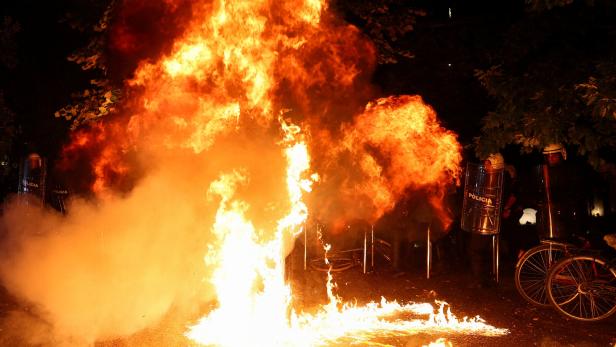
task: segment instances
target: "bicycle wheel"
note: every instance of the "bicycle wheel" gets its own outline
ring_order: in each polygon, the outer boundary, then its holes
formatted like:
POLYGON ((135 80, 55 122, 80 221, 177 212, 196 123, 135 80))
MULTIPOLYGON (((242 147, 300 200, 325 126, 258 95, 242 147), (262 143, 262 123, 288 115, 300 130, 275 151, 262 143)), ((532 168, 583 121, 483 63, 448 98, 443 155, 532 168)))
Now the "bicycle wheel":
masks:
POLYGON ((347 270, 359 264, 359 262, 351 256, 347 256, 339 254, 332 254, 327 256, 328 263, 325 262, 325 258, 321 257, 310 260, 310 265, 312 269, 319 271, 327 272, 329 271, 334 272, 338 272, 347 270))
POLYGON ((604 319, 616 312, 616 272, 608 266, 604 260, 586 255, 578 255, 563 259, 554 265, 550 271, 547 282, 547 290, 549 300, 559 312, 570 318, 583 321, 595 321, 604 319))
POLYGON ((546 283, 548 272, 552 264, 564 256, 566 250, 564 246, 559 244, 542 244, 529 250, 521 257, 516 265, 515 274, 515 284, 518 291, 523 298, 529 302, 537 306, 546 307, 550 306, 546 291, 546 283))

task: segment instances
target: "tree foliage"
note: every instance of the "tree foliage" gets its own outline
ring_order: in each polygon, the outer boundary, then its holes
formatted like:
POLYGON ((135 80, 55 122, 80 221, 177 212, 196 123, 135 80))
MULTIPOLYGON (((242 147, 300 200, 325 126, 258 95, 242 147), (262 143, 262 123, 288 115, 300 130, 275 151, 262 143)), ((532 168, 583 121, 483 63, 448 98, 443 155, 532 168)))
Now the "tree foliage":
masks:
MULTIPOLYGON (((483 118, 481 136, 476 139, 478 156, 485 157, 490 153, 498 151, 509 144, 519 144, 525 153, 552 143, 562 143, 574 149, 581 155, 587 155, 591 164, 597 165, 602 156, 616 149, 616 66, 614 58, 616 51, 616 23, 612 22, 613 7, 581 3, 575 3, 570 6, 549 11, 530 12, 510 29, 501 50, 495 54, 495 64, 488 68, 476 71, 476 76, 496 103, 495 109, 483 118)), ((565 5, 571 1, 535 1, 535 2, 565 5)))
POLYGON ((120 90, 108 77, 107 63, 104 54, 107 41, 107 32, 116 1, 91 1, 90 8, 86 13, 97 13, 97 9, 103 8, 103 12, 101 16, 92 15, 83 17, 76 15, 72 12, 67 12, 65 20, 72 28, 86 33, 90 38, 87 45, 79 49, 69 56, 68 60, 80 65, 83 70, 92 72, 97 78, 90 79, 90 86, 81 91, 72 94, 72 102, 54 113, 57 116, 72 122, 71 128, 75 129, 81 125, 98 120, 102 117, 114 112, 121 95, 120 90))
POLYGON ((378 63, 383 64, 396 63, 399 59, 410 58, 414 57, 413 53, 403 46, 397 44, 405 35, 414 30, 417 18, 426 15, 425 11, 421 9, 409 6, 408 1, 398 0, 385 0, 373 1, 369 0, 349 1, 339 1, 333 3, 334 7, 341 13, 345 15, 351 22, 358 25, 377 47, 377 59, 378 63))
POLYGON ((592 111, 594 115, 603 118, 616 118, 616 61, 606 61, 596 64, 596 74, 588 77, 587 82, 576 85, 577 90, 586 104, 592 111))

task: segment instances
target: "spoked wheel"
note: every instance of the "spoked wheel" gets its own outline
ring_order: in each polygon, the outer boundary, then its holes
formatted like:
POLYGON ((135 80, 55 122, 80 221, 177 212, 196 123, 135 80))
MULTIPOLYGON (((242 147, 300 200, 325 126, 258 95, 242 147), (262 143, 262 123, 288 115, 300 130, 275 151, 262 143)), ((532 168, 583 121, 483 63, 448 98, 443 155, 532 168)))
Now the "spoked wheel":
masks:
POLYGON ((315 258, 310 261, 310 265, 312 269, 325 272, 331 271, 332 272, 338 272, 347 270, 361 263, 356 258, 352 252, 346 252, 344 253, 340 252, 340 253, 327 254, 327 264, 324 257, 315 258))
POLYGON ((604 260, 586 255, 580 255, 566 258, 555 264, 551 270, 547 282, 547 290, 549 300, 559 312, 570 318, 583 321, 595 321, 607 318, 616 311, 616 272, 608 266, 604 260))
POLYGON ((539 306, 546 307, 551 306, 546 291, 546 282, 548 273, 551 266, 565 254, 565 246, 558 244, 543 244, 530 249, 519 260, 516 266, 515 275, 515 282, 517 290, 524 299, 533 304, 539 306))

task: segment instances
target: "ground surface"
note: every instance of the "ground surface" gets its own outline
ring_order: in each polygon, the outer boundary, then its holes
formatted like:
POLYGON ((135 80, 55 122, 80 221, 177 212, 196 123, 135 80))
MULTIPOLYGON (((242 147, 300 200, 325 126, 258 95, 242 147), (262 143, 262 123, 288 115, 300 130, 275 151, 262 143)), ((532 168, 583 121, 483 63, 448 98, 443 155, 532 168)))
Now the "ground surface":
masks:
MULTIPOLYGON (((422 346, 444 336, 456 346, 616 346, 616 334, 614 330, 616 316, 600 323, 583 323, 566 319, 550 309, 540 309, 527 304, 516 292, 510 267, 503 268, 500 285, 489 288, 470 288, 467 273, 463 267, 454 267, 447 270, 436 271, 428 281, 422 267, 417 266, 403 272, 395 270, 386 264, 378 266, 372 273, 363 274, 359 266, 333 275, 338 285, 338 293, 345 300, 363 303, 383 297, 401 302, 432 302, 436 299, 448 302, 454 314, 459 317, 479 315, 492 325, 510 330, 510 334, 499 337, 429 334, 424 333, 417 335, 383 340, 379 342, 395 346, 422 346)), ((23 306, 18 304, 4 291, 0 291, 0 346, 56 346, 69 344, 48 339, 49 326, 23 306)), ((326 302, 325 273, 312 270, 303 270, 302 262, 296 260, 292 262, 294 270, 289 274, 297 304, 308 310, 326 302)), ((186 325, 169 320, 158 327, 125 339, 97 343, 96 347, 119 346, 185 346, 189 343, 181 337, 186 325)), ((241 333, 241 326, 236 331, 241 333)))
MULTIPOLYGON (((615 317, 596 323, 583 323, 567 319, 551 309, 541 309, 526 303, 517 293, 511 273, 503 275, 499 285, 491 288, 467 288, 468 284, 467 276, 463 272, 442 274, 434 274, 430 280, 425 279, 425 274, 418 272, 401 273, 385 269, 379 272, 364 275, 359 268, 334 275, 341 297, 349 300, 353 298, 379 300, 380 296, 404 302, 408 301, 419 302, 432 302, 436 299, 448 302, 454 314, 460 318, 464 316, 473 317, 478 315, 495 327, 508 329, 510 334, 500 337, 446 336, 455 346, 614 346, 616 342, 616 333, 614 329, 615 317)), ((441 336, 437 334, 433 336, 419 336, 399 339, 395 345, 400 346, 420 346, 441 336)), ((313 273, 308 276, 318 276, 313 273)))

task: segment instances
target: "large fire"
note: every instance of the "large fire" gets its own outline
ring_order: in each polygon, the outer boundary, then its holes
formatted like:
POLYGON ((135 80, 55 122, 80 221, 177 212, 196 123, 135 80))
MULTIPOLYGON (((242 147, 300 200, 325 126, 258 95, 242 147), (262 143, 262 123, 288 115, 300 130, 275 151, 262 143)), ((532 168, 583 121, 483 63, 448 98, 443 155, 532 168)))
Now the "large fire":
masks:
MULTIPOLYGON (((69 215, 67 224, 91 223, 97 214, 130 222, 125 231, 106 231, 106 250, 86 255, 95 264, 109 264, 109 273, 119 265, 109 250, 138 254, 130 259, 137 264, 159 257, 169 257, 169 274, 190 273, 190 285, 214 288, 216 307, 187 329, 186 335, 197 343, 230 346, 321 345, 336 341, 366 342, 379 336, 405 335, 423 331, 475 333, 493 335, 507 333, 477 319, 457 320, 442 303, 435 309, 431 304, 400 304, 386 300, 360 307, 341 303, 328 280, 329 303, 313 314, 297 312, 293 307, 293 296, 284 276, 285 260, 309 215, 335 227, 355 218, 374 223, 406 195, 418 190, 428 191, 428 202, 445 226, 451 221, 443 200, 447 188, 458 181, 461 154, 455 135, 439 126, 435 112, 417 96, 373 97, 377 94, 368 82, 375 62, 373 47, 356 28, 335 18, 324 0, 264 1, 195 1, 165 0, 160 2, 171 17, 178 8, 190 7, 191 16, 171 45, 157 56, 142 60, 131 78, 126 81, 125 101, 117 117, 76 133, 64 153, 67 163, 85 153, 91 159, 92 191, 98 196, 100 207, 74 208, 76 216, 69 215), (157 242, 174 244, 166 252, 140 253, 139 246, 157 242), (179 257, 191 258, 195 253, 181 253, 186 248, 201 250, 201 271, 190 261, 173 262, 179 257), (144 228, 155 236, 132 239, 125 236, 144 228), (175 241, 168 229, 182 238, 194 236, 190 245, 175 241), (128 202, 136 199, 152 209, 149 213, 128 202), (147 190, 156 190, 160 204, 151 202, 147 190)), ((69 331, 83 328, 77 308, 74 315, 62 316, 59 311, 71 308, 47 305, 36 297, 41 292, 33 289, 22 296, 39 303, 69 331)), ((179 298, 194 298, 183 289, 164 292, 169 305, 158 305, 134 330, 150 325, 179 298)), ((146 275, 121 278, 138 286, 166 286, 146 275)), ((115 46, 127 48, 130 27, 119 21, 115 46)), ((114 336, 111 325, 89 332, 92 339, 114 336)), ((137 313, 157 296, 146 294, 131 304, 137 313)), ((134 12, 142 1, 127 1, 119 9, 134 12)), ((106 320, 105 312, 87 321, 92 327, 106 320)), ((54 263, 53 251, 40 248, 48 262, 54 263)), ((81 288, 65 284, 58 293, 81 288)), ((28 287, 16 279, 10 288, 28 287)), ((181 277, 173 275, 169 281, 182 281, 181 277)), ((41 279, 41 286, 55 287, 41 279)), ((66 242, 54 237, 54 243, 66 242)), ((52 274, 43 277, 52 282, 52 274)))

